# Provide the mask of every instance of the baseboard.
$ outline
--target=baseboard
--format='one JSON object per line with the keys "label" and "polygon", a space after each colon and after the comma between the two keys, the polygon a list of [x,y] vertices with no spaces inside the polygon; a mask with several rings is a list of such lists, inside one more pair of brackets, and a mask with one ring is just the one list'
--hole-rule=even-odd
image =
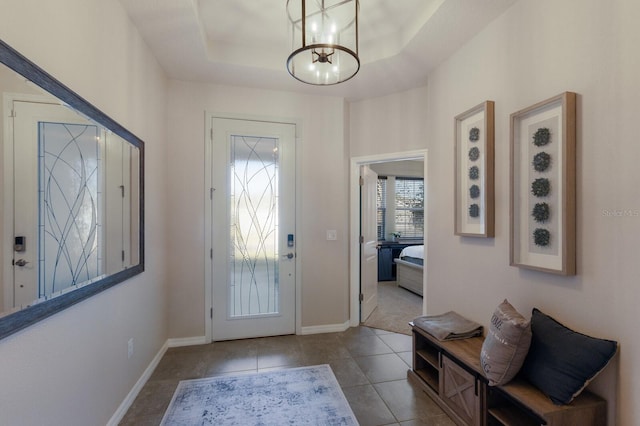
{"label": "baseboard", "polygon": [[111,419],[107,422],[107,426],[117,426],[124,417],[143,387],[151,376],[153,372],[169,347],[168,342],[170,341],[166,341],[152,360],[141,376],[113,415]]}
{"label": "baseboard", "polygon": [[347,321],[341,324],[335,324],[315,326],[303,327],[301,329],[301,334],[304,335],[316,334],[338,332],[342,332],[347,330],[350,326],[350,321]]}
{"label": "baseboard", "polygon": [[208,343],[205,336],[193,336],[195,337],[179,338],[172,338],[168,339],[167,343],[169,348],[188,346],[200,345]]}

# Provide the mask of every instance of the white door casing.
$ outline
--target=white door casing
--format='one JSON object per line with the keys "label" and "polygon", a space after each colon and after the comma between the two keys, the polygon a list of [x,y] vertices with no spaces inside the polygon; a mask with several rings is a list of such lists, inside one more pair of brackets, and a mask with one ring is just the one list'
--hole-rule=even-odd
{"label": "white door casing", "polygon": [[361,282],[360,286],[362,296],[360,322],[364,322],[369,317],[378,304],[378,283],[377,272],[378,268],[377,213],[377,174],[367,164],[361,167],[361,200],[360,204],[361,222],[361,233],[362,237],[361,248]]}
{"label": "white door casing", "polygon": [[[350,161],[350,176],[349,181],[350,203],[350,245],[349,249],[350,257],[350,296],[349,307],[350,326],[354,327],[359,325],[361,316],[359,299],[361,283],[360,253],[361,249],[360,238],[361,234],[360,229],[361,216],[360,211],[360,167],[364,165],[391,161],[412,160],[422,160],[424,165],[424,177],[427,178],[427,150],[410,151],[354,157]],[[427,314],[426,305],[428,289],[428,273],[425,266],[425,272],[423,276],[423,315]],[[428,243],[428,230],[425,226],[425,259],[427,259]],[[428,198],[425,194],[425,204]],[[424,190],[427,191],[427,185]]]}
{"label": "white door casing", "polygon": [[295,125],[269,122],[211,117],[211,147],[207,167],[210,207],[207,219],[210,224],[210,239],[211,271],[207,274],[211,281],[212,312],[211,341],[295,333],[296,279],[295,191]]}

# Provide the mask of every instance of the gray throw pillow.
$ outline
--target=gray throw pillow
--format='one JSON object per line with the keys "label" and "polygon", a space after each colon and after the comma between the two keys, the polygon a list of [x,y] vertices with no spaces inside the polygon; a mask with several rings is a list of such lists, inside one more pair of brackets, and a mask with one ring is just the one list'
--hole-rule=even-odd
{"label": "gray throw pillow", "polygon": [[529,353],[522,368],[522,376],[546,394],[556,404],[569,404],[589,383],[596,375],[606,367],[617,351],[618,345],[616,341],[592,337],[575,331],[563,325],[553,318],[534,308],[532,312],[531,327],[533,336]]}
{"label": "gray throw pillow", "polygon": [[519,371],[525,359],[531,343],[531,333],[530,322],[526,319],[505,299],[496,309],[492,315],[490,327],[486,338],[483,344],[480,357],[481,364],[490,386],[503,385],[510,381]]}

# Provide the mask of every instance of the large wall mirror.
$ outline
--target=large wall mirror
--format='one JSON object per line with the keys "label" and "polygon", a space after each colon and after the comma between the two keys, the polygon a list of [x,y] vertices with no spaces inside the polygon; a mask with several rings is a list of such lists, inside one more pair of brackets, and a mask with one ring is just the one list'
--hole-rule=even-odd
{"label": "large wall mirror", "polygon": [[144,271],[144,145],[142,141],[0,40],[0,186],[2,193],[0,204],[0,339],[14,333]]}

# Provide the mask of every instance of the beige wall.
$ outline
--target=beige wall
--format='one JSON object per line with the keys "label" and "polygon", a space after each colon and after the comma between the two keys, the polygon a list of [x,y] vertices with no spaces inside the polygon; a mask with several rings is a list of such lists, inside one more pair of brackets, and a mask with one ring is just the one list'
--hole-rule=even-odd
{"label": "beige wall", "polygon": [[[637,239],[640,234],[640,192],[637,175],[640,146],[637,141],[638,94],[640,90],[639,20],[640,4],[634,0],[604,2],[597,0],[521,0],[429,75],[428,87],[377,99],[364,100],[351,105],[351,156],[362,156],[413,149],[429,149],[427,185],[428,219],[427,297],[427,313],[436,314],[453,309],[488,326],[492,311],[506,297],[526,316],[535,306],[581,332],[620,341],[620,356],[591,386],[610,402],[609,424],[640,425],[640,407],[634,403],[640,396],[640,370],[635,366],[640,356],[636,319],[637,303],[640,297]],[[578,92],[577,243],[578,276],[563,277],[509,267],[509,114],[565,91]],[[453,117],[487,99],[496,101],[496,237],[492,239],[461,238],[453,235]]]}
{"label": "beige wall", "polygon": [[[428,312],[436,314],[453,309],[486,325],[495,306],[506,297],[522,312],[528,315],[533,307],[537,307],[569,326],[588,334],[618,340],[621,346],[618,385],[614,386],[617,365],[613,365],[595,384],[595,389],[610,401],[610,424],[640,425],[640,370],[635,366],[640,357],[636,319],[640,288],[637,284],[640,271],[637,240],[640,233],[640,189],[637,176],[640,146],[637,142],[640,83],[639,29],[640,3],[634,0],[601,1],[597,0],[521,0],[429,76],[428,110],[429,188],[428,227],[430,231],[429,246],[439,248],[429,251],[427,303]],[[563,277],[509,267],[509,114],[564,91],[578,92],[577,207],[577,277]],[[453,236],[453,117],[487,99],[495,100],[496,109],[496,235],[494,239],[482,240]],[[632,216],[615,217],[606,213],[619,210],[631,210]],[[612,415],[617,408],[617,421]]]}
{"label": "beige wall", "polygon": [[[204,212],[205,192],[204,182],[205,112],[252,118],[295,120],[301,124],[297,148],[298,164],[298,222],[297,226],[298,256],[302,269],[302,295],[301,323],[302,327],[339,325],[348,321],[348,298],[347,193],[346,187],[348,158],[345,154],[345,104],[341,98],[311,96],[291,93],[171,81],[169,91],[169,162],[167,171],[169,178],[167,189],[171,201],[169,209],[172,224],[167,230],[170,251],[168,260],[170,287],[170,337],[199,337],[205,334],[204,312],[205,300]],[[338,241],[326,241],[327,229],[337,229]]]}
{"label": "beige wall", "polygon": [[[62,0],[54,2],[31,0],[0,0],[0,37],[146,142],[146,268],[146,272],[29,328],[0,341],[0,424],[19,424],[94,425],[107,423],[166,340],[168,328],[164,265],[166,207],[164,178],[165,162],[165,76],[117,1],[93,0]],[[134,337],[134,355],[127,360],[127,340]]]}
{"label": "beige wall", "polygon": [[350,105],[350,156],[355,157],[394,153],[422,149],[426,148],[427,132],[427,86],[391,95],[355,102]]}

